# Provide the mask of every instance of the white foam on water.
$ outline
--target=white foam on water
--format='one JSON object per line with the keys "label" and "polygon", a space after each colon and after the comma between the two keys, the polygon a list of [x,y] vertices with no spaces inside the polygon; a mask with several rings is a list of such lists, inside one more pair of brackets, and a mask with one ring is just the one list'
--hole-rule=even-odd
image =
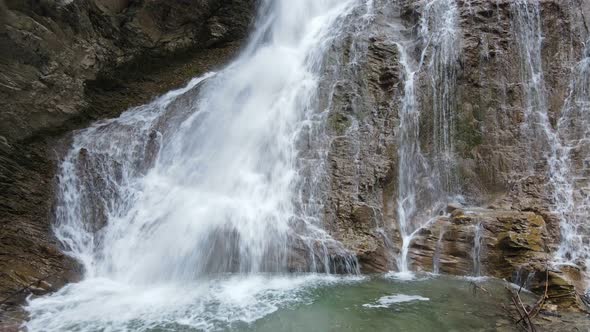
{"label": "white foam on water", "polygon": [[390,271],[384,275],[385,278],[406,281],[412,281],[417,280],[416,274],[411,271],[395,272],[397,271]]}
{"label": "white foam on water", "polygon": [[464,280],[474,282],[482,282],[487,281],[491,279],[491,277],[483,276],[455,276],[453,277],[462,280]]}
{"label": "white foam on water", "polygon": [[390,271],[386,273],[381,276],[386,279],[406,282],[417,281],[422,281],[427,280],[438,277],[439,275],[433,273],[425,272],[420,272],[418,273],[410,271],[399,272],[397,271]]}
{"label": "white foam on water", "polygon": [[395,304],[410,302],[419,301],[428,301],[431,299],[421,296],[415,295],[395,294],[397,295],[386,296],[382,297],[373,303],[367,304],[363,304],[363,307],[372,308],[388,308]]}
{"label": "white foam on water", "polygon": [[218,330],[233,326],[238,323],[249,324],[278,310],[293,305],[310,303],[314,300],[309,292],[319,287],[327,287],[332,285],[357,282],[364,279],[357,277],[344,277],[316,274],[306,275],[253,275],[249,276],[231,275],[184,284],[172,283],[155,284],[148,287],[141,285],[132,285],[103,278],[89,279],[76,284],[70,284],[52,296],[40,298],[32,301],[28,309],[34,319],[26,327],[31,331],[145,331],[157,327],[175,326],[208,331]]}

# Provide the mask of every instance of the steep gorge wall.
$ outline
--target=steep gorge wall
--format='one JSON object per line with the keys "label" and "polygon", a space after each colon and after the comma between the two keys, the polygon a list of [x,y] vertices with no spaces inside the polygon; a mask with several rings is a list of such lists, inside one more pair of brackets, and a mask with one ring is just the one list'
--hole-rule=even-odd
{"label": "steep gorge wall", "polygon": [[144,103],[156,96],[181,85],[191,78],[226,62],[236,51],[249,30],[255,9],[255,0],[145,1],[111,0],[41,1],[1,0],[0,5],[0,290],[0,307],[7,310],[20,303],[30,293],[43,294],[77,278],[79,272],[75,262],[63,255],[51,232],[54,175],[62,137],[72,130],[85,126],[94,120],[115,116],[129,107]]}

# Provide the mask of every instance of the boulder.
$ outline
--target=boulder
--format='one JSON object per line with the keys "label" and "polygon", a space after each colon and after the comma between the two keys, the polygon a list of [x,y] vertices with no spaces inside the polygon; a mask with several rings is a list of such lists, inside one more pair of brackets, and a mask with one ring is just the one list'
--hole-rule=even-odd
{"label": "boulder", "polygon": [[418,234],[411,245],[410,254],[413,270],[435,272],[454,275],[481,276],[490,276],[506,280],[521,286],[543,296],[547,287],[548,301],[562,308],[581,309],[580,295],[584,295],[585,289],[580,269],[573,267],[552,267],[552,255],[547,244],[550,238],[547,229],[547,224],[543,217],[533,212],[509,210],[495,210],[472,208],[454,216],[441,218]]}

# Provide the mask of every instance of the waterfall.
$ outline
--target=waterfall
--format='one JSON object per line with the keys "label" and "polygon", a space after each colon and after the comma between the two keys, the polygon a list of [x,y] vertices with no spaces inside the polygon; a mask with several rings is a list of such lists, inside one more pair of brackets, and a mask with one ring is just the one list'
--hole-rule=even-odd
{"label": "waterfall", "polygon": [[453,137],[455,131],[456,101],[457,64],[459,57],[460,47],[459,43],[460,37],[458,25],[458,9],[455,0],[436,0],[428,3],[425,8],[421,24],[421,35],[430,50],[428,69],[428,75],[430,79],[430,88],[432,92],[433,132],[433,152],[434,166],[438,173],[441,190],[451,194],[454,189],[455,179],[455,161]]}
{"label": "waterfall", "polygon": [[481,276],[481,255],[482,251],[483,233],[483,227],[481,223],[474,226],[474,245],[472,250],[473,272],[473,277],[477,277]]}
{"label": "waterfall", "polygon": [[26,325],[30,330],[59,331],[67,330],[90,331],[108,329],[143,331],[169,324],[180,324],[206,330],[223,328],[237,322],[250,322],[276,310],[277,306],[296,299],[297,288],[314,277],[308,276],[293,280],[279,276],[272,278],[260,273],[355,271],[354,257],[324,231],[321,224],[322,205],[315,196],[303,193],[322,182],[323,155],[316,144],[322,144],[325,110],[318,108],[317,92],[324,68],[324,58],[333,41],[344,31],[345,20],[359,5],[357,1],[324,0],[268,1],[261,2],[260,16],[253,37],[238,59],[222,71],[194,79],[184,88],[169,93],[146,105],[129,110],[116,119],[99,122],[74,134],[72,146],[60,166],[55,233],[68,252],[81,262],[85,271],[83,282],[66,286],[53,296],[33,300],[28,307],[32,320]]}
{"label": "waterfall", "polygon": [[[411,43],[398,43],[400,54],[400,62],[404,70],[404,93],[402,97],[398,135],[398,172],[397,219],[402,240],[401,251],[397,260],[398,270],[403,275],[409,272],[408,252],[412,240],[419,230],[434,221],[444,206],[450,192],[454,158],[452,142],[453,128],[453,113],[455,109],[456,62],[458,57],[458,40],[457,23],[458,10],[454,0],[433,0],[424,5],[420,26],[419,37],[422,47],[417,64],[413,63],[410,53]],[[433,140],[432,163],[420,149],[420,118],[425,115],[425,105],[421,105],[417,97],[416,88],[416,81],[419,73],[425,70],[430,81],[433,125]]]}
{"label": "waterfall", "polygon": [[522,134],[528,145],[528,170],[532,175],[535,171],[536,163],[544,159],[548,148],[554,149],[559,143],[556,135],[551,126],[548,115],[547,96],[543,71],[542,58],[542,32],[540,10],[538,1],[518,0],[512,3],[511,9],[514,14],[513,23],[513,30],[520,54],[521,66],[521,80],[523,85],[524,101],[524,121],[522,127]]}
{"label": "waterfall", "polygon": [[561,220],[560,226],[562,239],[556,255],[556,262],[560,264],[575,264],[586,268],[590,267],[590,229],[587,224],[590,213],[590,160],[588,156],[590,151],[590,47],[587,43],[582,60],[573,67],[568,97],[566,101],[557,125],[557,131],[562,143],[558,153],[553,154],[550,160],[551,172],[551,183],[554,189],[553,196],[556,206],[556,211]]}
{"label": "waterfall", "polygon": [[409,273],[408,252],[411,241],[422,220],[417,219],[417,214],[421,212],[417,205],[417,190],[421,189],[418,182],[421,176],[427,175],[428,164],[421,152],[419,141],[419,118],[420,114],[417,104],[415,89],[415,80],[416,70],[412,66],[407,50],[403,45],[397,44],[401,54],[400,61],[403,66],[405,78],[404,83],[404,94],[402,98],[402,106],[400,111],[399,138],[398,156],[399,160],[398,171],[398,178],[397,215],[400,234],[402,238],[402,249],[397,261],[399,273]]}
{"label": "waterfall", "polygon": [[560,219],[561,243],[555,255],[554,263],[558,265],[575,265],[585,269],[590,265],[590,253],[588,249],[590,229],[585,225],[590,214],[588,176],[588,160],[585,156],[588,152],[589,123],[590,61],[587,48],[584,52],[583,59],[573,67],[569,95],[558,119],[556,127],[552,126],[549,118],[541,52],[543,39],[541,23],[540,4],[535,1],[518,0],[513,3],[512,8],[515,13],[513,27],[520,51],[525,99],[525,121],[522,129],[529,146],[529,169],[532,173],[536,167],[535,163],[546,160],[548,175],[547,191],[551,200],[552,212]]}

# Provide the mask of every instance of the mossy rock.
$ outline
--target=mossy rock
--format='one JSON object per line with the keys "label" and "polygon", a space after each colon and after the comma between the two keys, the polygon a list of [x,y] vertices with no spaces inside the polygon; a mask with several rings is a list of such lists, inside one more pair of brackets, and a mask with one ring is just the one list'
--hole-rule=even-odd
{"label": "mossy rock", "polygon": [[544,250],[543,240],[541,234],[536,232],[524,233],[520,233],[509,231],[498,234],[498,239],[501,246],[504,250],[529,250],[539,252],[545,251]]}
{"label": "mossy rock", "polygon": [[473,125],[473,122],[462,121],[458,120],[456,124],[455,130],[455,139],[463,144],[459,145],[461,146],[460,153],[465,156],[473,149],[483,143],[483,137],[481,131]]}
{"label": "mossy rock", "polygon": [[351,121],[348,116],[345,115],[340,113],[333,113],[329,115],[328,120],[328,125],[330,129],[334,131],[337,135],[344,135],[351,124]]}

